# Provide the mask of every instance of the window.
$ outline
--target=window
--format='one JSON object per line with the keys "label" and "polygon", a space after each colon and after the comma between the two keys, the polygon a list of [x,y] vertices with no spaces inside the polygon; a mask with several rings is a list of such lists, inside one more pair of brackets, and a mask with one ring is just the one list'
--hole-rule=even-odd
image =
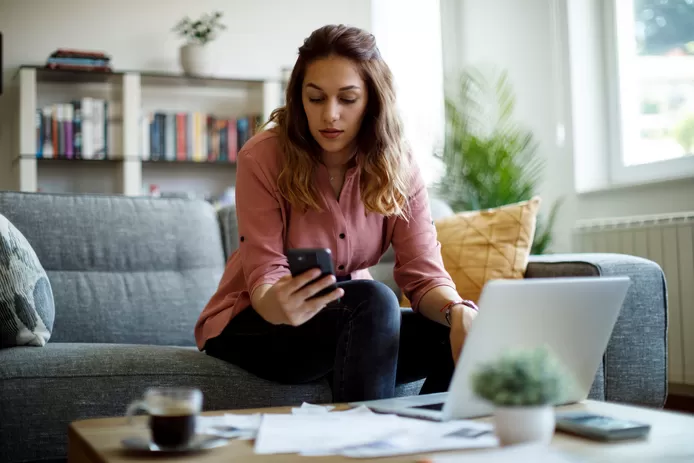
{"label": "window", "polygon": [[608,31],[614,40],[610,42],[613,46],[608,55],[610,78],[612,151],[611,176],[615,183],[672,179],[694,175],[694,0],[613,0],[607,3]]}

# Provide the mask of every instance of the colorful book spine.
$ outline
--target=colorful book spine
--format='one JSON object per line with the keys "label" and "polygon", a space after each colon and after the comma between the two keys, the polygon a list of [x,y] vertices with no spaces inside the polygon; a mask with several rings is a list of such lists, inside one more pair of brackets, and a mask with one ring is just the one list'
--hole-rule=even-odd
{"label": "colorful book spine", "polygon": [[36,156],[40,158],[85,159],[103,159],[112,154],[122,152],[122,148],[118,143],[122,137],[122,125],[120,117],[120,104],[101,99],[85,98],[64,103],[57,103],[38,108],[36,114]]}
{"label": "colorful book spine", "polygon": [[139,142],[141,159],[155,161],[235,163],[237,159],[237,153],[242,147],[256,132],[260,118],[256,115],[240,117],[224,117],[202,112],[179,112],[158,110],[160,111],[143,111],[140,120],[140,138]]}

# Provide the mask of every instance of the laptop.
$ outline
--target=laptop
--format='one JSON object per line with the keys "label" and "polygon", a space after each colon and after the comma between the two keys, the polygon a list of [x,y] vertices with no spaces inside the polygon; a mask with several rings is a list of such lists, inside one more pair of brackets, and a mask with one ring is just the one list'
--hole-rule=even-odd
{"label": "laptop", "polygon": [[494,406],[474,396],[470,386],[470,374],[481,364],[494,360],[506,349],[547,346],[573,377],[574,387],[563,403],[574,403],[587,398],[630,285],[630,280],[627,276],[604,277],[573,277],[507,280],[492,280],[485,285],[478,301],[479,313],[470,330],[447,392],[350,403],[355,406],[364,405],[377,412],[441,421],[489,416]]}

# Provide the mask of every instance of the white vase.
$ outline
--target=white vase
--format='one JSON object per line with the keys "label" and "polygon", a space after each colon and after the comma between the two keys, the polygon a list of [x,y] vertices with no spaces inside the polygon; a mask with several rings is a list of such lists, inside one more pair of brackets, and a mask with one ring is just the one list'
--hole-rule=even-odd
{"label": "white vase", "polygon": [[555,419],[554,408],[550,405],[545,405],[541,406],[521,406],[495,407],[493,420],[496,434],[502,446],[528,442],[535,442],[548,445],[551,441],[555,430]]}
{"label": "white vase", "polygon": [[213,61],[209,46],[197,44],[185,44],[180,49],[180,63],[185,74],[191,76],[211,76],[213,72]]}

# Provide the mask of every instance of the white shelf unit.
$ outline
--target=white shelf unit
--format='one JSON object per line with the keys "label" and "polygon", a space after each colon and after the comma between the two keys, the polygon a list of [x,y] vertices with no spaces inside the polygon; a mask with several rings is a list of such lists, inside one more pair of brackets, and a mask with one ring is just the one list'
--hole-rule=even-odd
{"label": "white shelf unit", "polygon": [[[12,167],[17,190],[28,192],[44,191],[53,192],[108,193],[134,196],[141,195],[148,184],[155,183],[164,190],[188,191],[217,194],[235,183],[235,164],[228,162],[196,161],[142,160],[141,117],[146,111],[200,111],[220,117],[236,117],[241,115],[260,114],[265,121],[273,109],[281,104],[281,80],[253,80],[218,78],[201,78],[172,74],[128,71],[107,73],[83,71],[52,70],[37,66],[21,66],[18,71],[18,118],[16,143],[13,149]],[[122,118],[113,123],[122,125],[111,132],[115,138],[109,145],[109,152],[106,159],[70,159],[37,157],[36,109],[55,103],[65,103],[85,96],[104,99],[119,105]]]}

